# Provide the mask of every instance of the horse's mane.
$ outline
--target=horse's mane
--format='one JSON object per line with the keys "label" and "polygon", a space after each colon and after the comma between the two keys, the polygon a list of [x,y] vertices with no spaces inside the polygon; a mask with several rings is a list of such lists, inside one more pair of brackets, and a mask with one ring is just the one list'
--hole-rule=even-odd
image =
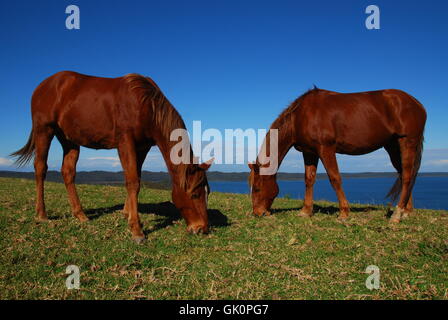
{"label": "horse's mane", "polygon": [[[275,121],[271,124],[271,129],[282,129],[278,130],[279,134],[278,139],[281,140],[287,138],[287,135],[291,134],[291,132],[294,132],[294,124],[292,120],[291,116],[301,105],[305,97],[310,95],[321,90],[314,85],[314,87],[305,92],[294,101],[286,108],[282,111]],[[252,170],[248,178],[248,182],[251,187],[253,185],[254,179]],[[258,165],[258,156],[256,162]],[[266,138],[270,137],[266,134]]]}
{"label": "horse's mane", "polygon": [[[137,97],[143,105],[150,107],[153,115],[153,119],[157,128],[159,129],[163,137],[165,137],[169,141],[172,130],[181,128],[182,129],[186,129],[185,124],[180,115],[165,96],[155,82],[151,78],[136,74],[128,74],[123,77],[128,84],[131,90],[137,94]],[[178,176],[181,187],[185,190],[187,189],[188,185],[192,185],[192,189],[196,188],[196,186],[203,183],[203,179],[205,179],[205,173],[199,181],[188,181],[188,170],[192,170],[193,156],[192,152],[191,152],[189,164],[184,164],[182,163],[178,165]]]}
{"label": "horse's mane", "polygon": [[299,108],[301,104],[305,97],[311,94],[319,91],[321,89],[317,88],[314,84],[313,88],[308,90],[291,103],[288,107],[284,109],[273,123],[271,127],[279,128],[280,126],[285,125],[293,125],[290,120],[290,115]]}
{"label": "horse's mane", "polygon": [[185,125],[180,115],[153,80],[138,74],[129,74],[124,76],[124,80],[129,84],[131,90],[135,92],[141,103],[150,107],[152,112],[155,124],[161,131],[164,137],[169,138],[172,130],[180,128],[185,129]]}

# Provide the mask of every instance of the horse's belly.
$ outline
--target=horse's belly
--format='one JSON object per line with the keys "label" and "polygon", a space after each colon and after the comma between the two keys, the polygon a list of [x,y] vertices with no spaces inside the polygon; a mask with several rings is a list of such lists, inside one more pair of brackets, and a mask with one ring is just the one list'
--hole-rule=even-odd
{"label": "horse's belly", "polygon": [[379,149],[384,146],[377,146],[375,147],[369,147],[352,149],[344,147],[345,148],[338,148],[336,149],[336,153],[340,154],[353,155],[362,155],[370,153],[375,151]]}
{"label": "horse's belly", "polygon": [[116,144],[112,136],[112,135],[102,132],[98,131],[92,132],[89,130],[84,130],[80,129],[79,131],[64,131],[65,139],[77,145],[89,148],[96,149],[111,149],[116,147]]}
{"label": "horse's belly", "polygon": [[76,115],[66,114],[64,118],[58,123],[62,131],[64,136],[67,140],[84,147],[96,149],[108,149],[115,148],[116,146],[113,121],[106,115],[102,115],[101,117],[97,117],[93,114],[89,116],[78,114]]}
{"label": "horse's belly", "polygon": [[336,127],[335,134],[336,149],[338,153],[352,155],[360,155],[369,153],[384,147],[390,140],[394,134],[390,127],[382,120],[371,117],[369,121],[365,120],[361,121],[352,121],[349,125],[346,123]]}
{"label": "horse's belly", "polygon": [[336,144],[336,152],[341,154],[354,155],[361,155],[373,152],[385,146],[391,137],[382,137],[379,139],[372,140],[366,139],[361,141],[353,139],[354,140],[348,140],[338,141]]}

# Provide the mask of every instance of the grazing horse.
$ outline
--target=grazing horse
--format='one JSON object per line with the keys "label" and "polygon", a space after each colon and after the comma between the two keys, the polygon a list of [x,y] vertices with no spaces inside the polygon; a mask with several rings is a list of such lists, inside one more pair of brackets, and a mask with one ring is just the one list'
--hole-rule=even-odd
{"label": "grazing horse", "polygon": [[127,196],[123,212],[128,221],[133,240],[139,243],[145,240],[138,214],[137,206],[142,166],[147,154],[152,146],[157,145],[162,153],[172,180],[172,200],[186,221],[188,231],[195,233],[208,231],[207,201],[208,191],[208,184],[205,171],[210,167],[211,163],[207,162],[200,165],[194,163],[191,148],[188,161],[175,164],[170,157],[171,148],[179,142],[170,140],[170,133],[176,129],[185,129],[185,125],[181,117],[152,79],[136,74],[131,74],[117,78],[103,78],[84,75],[73,72],[66,71],[57,73],[43,81],[34,91],[31,104],[32,122],[32,130],[27,144],[21,149],[10,155],[17,157],[16,163],[23,166],[34,157],[34,164],[37,196],[36,201],[37,221],[47,221],[44,200],[44,182],[47,170],[47,157],[52,139],[55,135],[63,147],[63,162],[61,171],[68,194],[73,215],[82,222],[88,220],[81,206],[74,183],[77,163],[81,146],[96,149],[117,149],[124,172],[127,191]]}
{"label": "grazing horse", "polygon": [[[420,165],[423,147],[423,136],[426,119],[426,112],[422,104],[405,92],[398,90],[386,90],[356,93],[340,93],[314,88],[298,98],[273,122],[271,129],[278,129],[278,166],[292,146],[303,153],[305,168],[305,179],[306,189],[304,205],[298,216],[311,217],[313,213],[313,188],[319,159],[321,160],[327,172],[330,181],[338,197],[340,210],[339,219],[347,219],[349,212],[349,205],[342,188],[340,175],[336,158],[336,153],[352,155],[360,155],[370,153],[384,146],[399,176],[388,195],[395,201],[400,194],[397,206],[391,218],[391,222],[397,222],[411,213],[413,209],[411,193]],[[268,214],[272,204],[279,190],[276,180],[276,173],[269,175],[260,174],[260,169],[265,166],[258,155],[256,163],[249,164],[251,171],[249,178],[254,215]],[[269,133],[264,140],[267,145],[271,142]]]}

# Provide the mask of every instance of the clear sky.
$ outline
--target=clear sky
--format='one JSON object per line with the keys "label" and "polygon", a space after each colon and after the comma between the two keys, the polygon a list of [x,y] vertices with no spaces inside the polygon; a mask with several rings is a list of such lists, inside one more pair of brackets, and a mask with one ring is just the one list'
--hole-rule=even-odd
{"label": "clear sky", "polygon": [[[115,77],[134,72],[147,75],[154,79],[180,113],[191,131],[193,120],[201,120],[203,129],[250,128],[268,128],[284,107],[313,85],[330,90],[348,92],[395,88],[407,91],[423,103],[428,113],[425,148],[422,171],[448,171],[447,117],[448,113],[448,24],[447,20],[448,2],[443,0],[409,1],[400,0],[374,1],[353,0],[337,1],[254,1],[250,0],[166,1],[62,0],[28,1],[19,0],[0,2],[0,169],[13,169],[7,155],[25,145],[31,128],[30,98],[34,89],[43,79],[61,70],[70,70],[98,76]],[[339,156],[341,171],[393,171],[383,150],[361,157]],[[82,148],[78,170],[121,170],[116,151],[97,151]],[[71,4],[79,5],[81,15],[81,30],[68,30],[65,26],[65,8]],[[365,26],[365,9],[370,3],[380,7],[380,30],[367,30]],[[294,150],[287,157],[280,171],[303,172],[302,157]],[[156,147],[149,155],[145,164],[145,170],[166,170]],[[61,149],[55,138],[49,158],[50,169],[60,169]],[[242,171],[247,166],[214,166],[211,170]]]}

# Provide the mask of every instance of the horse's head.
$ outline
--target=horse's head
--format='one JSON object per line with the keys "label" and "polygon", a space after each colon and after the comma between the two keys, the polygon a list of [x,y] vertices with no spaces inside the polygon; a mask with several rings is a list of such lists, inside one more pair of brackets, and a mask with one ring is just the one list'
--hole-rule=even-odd
{"label": "horse's head", "polygon": [[172,193],[172,198],[175,205],[180,211],[187,224],[187,230],[192,233],[208,233],[207,199],[210,191],[206,175],[206,171],[211,166],[213,159],[209,161],[201,164],[182,164],[180,170],[182,171],[178,182],[173,184]]}
{"label": "horse's head", "polygon": [[276,174],[268,175],[264,175],[260,174],[260,165],[256,163],[250,163],[249,167],[251,170],[249,178],[249,183],[251,191],[251,195],[253,208],[253,214],[259,216],[266,215],[270,215],[270,210],[273,202],[279,191],[278,185],[276,181]]}

